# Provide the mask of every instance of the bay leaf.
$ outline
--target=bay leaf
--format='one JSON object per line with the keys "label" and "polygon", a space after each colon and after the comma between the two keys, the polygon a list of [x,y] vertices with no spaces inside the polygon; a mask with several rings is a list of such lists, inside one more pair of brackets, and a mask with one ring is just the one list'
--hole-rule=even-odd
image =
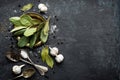
{"label": "bay leaf", "polygon": [[49,28],[49,24],[50,16],[45,23],[45,25],[42,29],[41,31],[40,40],[43,42],[41,43],[45,43],[47,41],[48,37]]}
{"label": "bay leaf", "polygon": [[42,22],[40,20],[36,19],[32,19],[32,23],[35,25],[38,25]]}
{"label": "bay leaf", "polygon": [[23,14],[20,19],[20,21],[24,26],[29,27],[33,25],[32,23],[32,19],[29,15]]}
{"label": "bay leaf", "polygon": [[46,56],[48,56],[49,50],[48,46],[46,46],[42,49],[41,53],[41,57],[43,62],[47,61],[46,60]]}
{"label": "bay leaf", "polygon": [[22,33],[24,33],[26,29],[23,29],[19,30],[15,32],[14,33],[15,36],[22,35],[24,34]]}
{"label": "bay leaf", "polygon": [[19,47],[23,47],[27,45],[26,44],[29,42],[29,38],[24,36],[23,35],[20,39],[19,41],[18,39],[18,45]]}
{"label": "bay leaf", "polygon": [[49,54],[49,50],[48,46],[45,46],[42,50],[41,55],[42,61],[47,63],[48,66],[52,68],[53,68],[54,62],[52,58]]}
{"label": "bay leaf", "polygon": [[43,42],[41,43],[45,43],[48,39],[48,34],[44,35],[43,31],[41,31],[40,40]]}
{"label": "bay leaf", "polygon": [[43,29],[44,35],[47,35],[49,30],[49,26],[50,16],[45,23],[45,25]]}
{"label": "bay leaf", "polygon": [[47,65],[51,68],[53,68],[54,62],[51,56],[47,55],[49,56],[46,56],[46,61]]}
{"label": "bay leaf", "polygon": [[20,17],[12,17],[8,19],[13,23],[13,24],[15,27],[20,26],[22,26],[22,23],[20,21]]}
{"label": "bay leaf", "polygon": [[33,35],[37,30],[37,28],[36,27],[32,28],[30,28],[28,27],[24,33],[24,36],[28,37],[29,36]]}
{"label": "bay leaf", "polygon": [[26,28],[25,26],[18,26],[20,27],[16,27],[9,32],[13,32]]}
{"label": "bay leaf", "polygon": [[30,10],[33,6],[33,5],[34,4],[30,3],[25,5],[21,8],[22,11],[26,11]]}
{"label": "bay leaf", "polygon": [[45,23],[43,22],[41,22],[37,27],[37,31],[38,31],[44,27]]}
{"label": "bay leaf", "polygon": [[35,34],[31,36],[30,43],[30,48],[34,48],[33,47],[35,44],[38,37],[38,33],[35,33]]}

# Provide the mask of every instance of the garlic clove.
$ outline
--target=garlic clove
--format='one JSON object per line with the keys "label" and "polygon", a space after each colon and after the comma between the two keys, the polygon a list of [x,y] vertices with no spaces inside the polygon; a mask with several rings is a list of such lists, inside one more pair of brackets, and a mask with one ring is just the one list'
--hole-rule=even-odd
{"label": "garlic clove", "polygon": [[58,55],[58,51],[59,51],[57,47],[52,47],[54,48],[49,47],[50,49],[50,54],[53,56],[57,56]]}
{"label": "garlic clove", "polygon": [[46,5],[42,3],[41,2],[38,6],[38,10],[39,8],[41,12],[46,12],[48,9]]}
{"label": "garlic clove", "polygon": [[40,8],[46,5],[45,4],[41,3],[38,5],[38,9],[42,9]]}
{"label": "garlic clove", "polygon": [[52,50],[51,49],[50,54],[53,56],[57,56],[56,52]]}
{"label": "garlic clove", "polygon": [[45,7],[41,7],[40,11],[42,12],[46,12],[48,9],[48,8],[44,6]]}
{"label": "garlic clove", "polygon": [[20,54],[22,58],[27,59],[28,58],[28,54],[27,51],[26,51],[22,49]]}
{"label": "garlic clove", "polygon": [[56,62],[60,63],[64,60],[64,56],[61,54],[60,54],[55,57]]}
{"label": "garlic clove", "polygon": [[24,64],[19,66],[18,65],[14,65],[12,69],[12,71],[16,74],[20,74],[21,72],[21,68],[26,65]]}
{"label": "garlic clove", "polygon": [[58,52],[59,51],[57,47],[54,47],[52,48],[57,54]]}

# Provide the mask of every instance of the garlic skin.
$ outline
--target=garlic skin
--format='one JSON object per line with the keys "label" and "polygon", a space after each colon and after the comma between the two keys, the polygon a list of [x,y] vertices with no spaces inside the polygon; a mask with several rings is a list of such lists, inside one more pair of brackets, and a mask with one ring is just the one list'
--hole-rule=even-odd
{"label": "garlic skin", "polygon": [[56,62],[60,63],[64,60],[64,56],[61,54],[60,54],[55,57]]}
{"label": "garlic skin", "polygon": [[50,49],[50,54],[53,56],[57,56],[59,51],[57,47],[52,47],[54,48],[49,47]]}
{"label": "garlic skin", "polygon": [[22,58],[27,59],[28,57],[27,51],[26,51],[22,49],[20,54]]}
{"label": "garlic skin", "polygon": [[38,6],[38,10],[39,8],[41,12],[46,12],[48,9],[46,5],[42,3],[41,2]]}
{"label": "garlic skin", "polygon": [[14,65],[12,69],[12,71],[16,74],[20,74],[21,72],[21,68],[26,65],[24,64],[19,66],[18,65]]}

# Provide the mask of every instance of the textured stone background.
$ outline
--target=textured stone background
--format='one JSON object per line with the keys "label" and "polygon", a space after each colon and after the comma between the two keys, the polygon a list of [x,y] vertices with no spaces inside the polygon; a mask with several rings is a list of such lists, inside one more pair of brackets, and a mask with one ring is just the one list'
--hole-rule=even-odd
{"label": "textured stone background", "polygon": [[[47,76],[40,76],[37,72],[32,78],[28,79],[25,79],[21,78],[16,80],[120,80],[120,56],[119,49],[120,43],[119,36],[120,38],[119,25],[119,15],[120,1],[118,0],[40,0],[42,1],[36,0],[0,0],[0,80],[7,80],[11,79],[16,76],[12,73],[11,69],[13,65],[18,64],[22,64],[21,62],[19,63],[14,63],[6,59],[5,56],[6,51],[13,50],[15,51],[18,50],[15,39],[13,39],[12,34],[8,32],[11,30],[11,25],[8,19],[12,16],[18,16],[22,14],[20,10],[21,6],[22,6],[28,3],[34,3],[34,7],[31,11],[39,12],[37,8],[37,5],[41,2],[45,3],[48,7],[48,11],[47,16],[50,15],[51,17],[51,25],[56,24],[57,26],[58,31],[55,33],[50,35],[49,39],[47,43],[51,46],[56,46],[60,49],[60,53],[64,54],[65,59],[63,63],[59,64],[55,63],[55,65],[53,69],[49,69],[49,72],[45,75]],[[31,50],[30,51],[30,56],[33,60],[36,63],[45,65],[47,64],[42,63],[38,53],[36,52],[41,49],[38,46],[38,48]],[[28,65],[27,65],[27,67],[32,67]]]}

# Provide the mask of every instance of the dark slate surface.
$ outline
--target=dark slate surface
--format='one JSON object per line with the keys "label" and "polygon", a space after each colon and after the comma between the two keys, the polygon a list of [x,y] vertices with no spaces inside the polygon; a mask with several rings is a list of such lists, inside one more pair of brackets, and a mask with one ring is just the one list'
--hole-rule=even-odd
{"label": "dark slate surface", "polygon": [[[46,13],[47,17],[49,14],[51,17],[51,25],[56,23],[58,31],[52,35],[51,33],[47,43],[51,46],[56,46],[60,49],[60,53],[64,54],[65,59],[63,63],[59,64],[55,63],[55,65],[53,69],[49,69],[49,72],[44,77],[39,75],[37,72],[32,78],[28,79],[25,79],[21,78],[17,80],[120,80],[119,74],[120,72],[120,61],[119,44],[120,46],[119,39],[119,12],[120,4],[119,6],[120,1],[114,0],[40,0],[42,1],[36,0],[0,0],[0,80],[6,80],[11,79],[16,76],[12,73],[11,69],[13,65],[18,64],[22,64],[21,62],[19,63],[14,63],[6,59],[5,56],[6,51],[13,50],[17,50],[16,43],[9,31],[11,29],[11,25],[8,19],[9,17],[14,16],[18,16],[23,13],[19,10],[23,5],[31,2],[35,4],[34,8],[30,11],[34,11],[39,12],[37,8],[37,5],[41,2],[45,3],[48,7],[49,8],[48,13]],[[29,50],[35,54],[30,54],[31,57],[35,63],[42,64],[46,65],[45,64],[41,62],[41,60],[37,52],[41,48],[35,48],[37,49]],[[27,65],[27,67],[32,67],[28,65]]]}

